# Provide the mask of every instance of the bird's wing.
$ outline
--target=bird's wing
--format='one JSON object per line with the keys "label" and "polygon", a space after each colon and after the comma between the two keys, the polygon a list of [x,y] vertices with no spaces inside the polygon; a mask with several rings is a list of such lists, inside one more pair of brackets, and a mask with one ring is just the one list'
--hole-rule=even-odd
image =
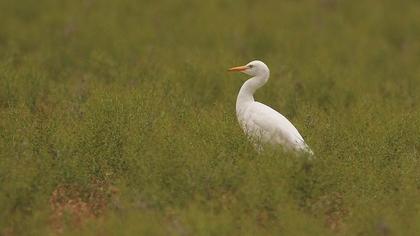
{"label": "bird's wing", "polygon": [[248,109],[247,113],[250,121],[256,126],[262,130],[268,132],[272,132],[276,135],[283,139],[285,139],[299,149],[306,149],[308,148],[305,143],[303,138],[298,131],[289,120],[279,113],[270,107],[258,102],[254,102]]}

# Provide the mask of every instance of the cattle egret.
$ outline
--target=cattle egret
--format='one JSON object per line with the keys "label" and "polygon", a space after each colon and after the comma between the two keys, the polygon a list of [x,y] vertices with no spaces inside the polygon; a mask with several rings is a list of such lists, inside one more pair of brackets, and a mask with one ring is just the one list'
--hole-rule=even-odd
{"label": "cattle egret", "polygon": [[227,71],[235,71],[244,73],[251,76],[242,86],[237,97],[236,106],[236,113],[240,125],[248,137],[250,137],[259,150],[262,144],[281,145],[287,150],[291,150],[306,153],[313,155],[312,151],[304,141],[304,140],[298,131],[288,119],[270,107],[254,100],[253,95],[257,89],[263,86],[268,81],[270,72],[266,64],[260,61],[256,60],[245,65],[231,68]]}

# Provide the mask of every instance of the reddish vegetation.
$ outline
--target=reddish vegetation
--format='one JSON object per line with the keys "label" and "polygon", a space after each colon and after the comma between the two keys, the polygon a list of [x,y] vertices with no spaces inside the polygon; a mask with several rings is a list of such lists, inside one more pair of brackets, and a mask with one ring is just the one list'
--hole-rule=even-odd
{"label": "reddish vegetation", "polygon": [[87,187],[82,187],[79,185],[71,184],[67,184],[59,186],[54,190],[50,198],[50,203],[52,214],[50,219],[53,228],[56,233],[62,233],[64,226],[75,227],[82,227],[89,219],[95,219],[103,215],[107,208],[111,199],[115,196],[118,191],[116,188],[104,182],[99,181],[95,181]]}
{"label": "reddish vegetation", "polygon": [[336,232],[340,231],[344,226],[343,219],[347,216],[349,212],[345,207],[342,195],[339,193],[331,193],[333,194],[326,195],[319,198],[317,202],[312,207],[317,211],[324,208],[323,212],[325,216],[325,223],[328,228],[333,231]]}

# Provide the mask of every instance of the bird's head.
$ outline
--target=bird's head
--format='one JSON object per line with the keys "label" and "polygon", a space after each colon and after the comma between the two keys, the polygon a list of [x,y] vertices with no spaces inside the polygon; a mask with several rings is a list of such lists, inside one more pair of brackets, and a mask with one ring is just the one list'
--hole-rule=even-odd
{"label": "bird's head", "polygon": [[267,65],[264,63],[258,60],[254,60],[243,66],[239,66],[228,69],[228,71],[238,71],[247,74],[251,76],[255,76],[267,74],[269,73],[269,69]]}

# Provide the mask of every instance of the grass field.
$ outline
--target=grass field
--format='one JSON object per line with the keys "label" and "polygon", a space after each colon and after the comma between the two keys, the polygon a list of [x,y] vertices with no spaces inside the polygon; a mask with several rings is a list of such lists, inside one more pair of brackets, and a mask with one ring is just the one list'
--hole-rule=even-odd
{"label": "grass field", "polygon": [[[0,7],[0,235],[381,235],[419,235],[420,228],[420,0],[284,0],[280,1],[218,0],[203,1],[181,0],[119,0],[20,0],[12,1],[2,0]],[[271,69],[271,78],[268,84],[257,92],[256,99],[278,110],[292,121],[316,154],[317,160],[309,162],[278,150],[267,150],[259,155],[246,138],[236,121],[235,110],[236,94],[247,76],[226,73],[226,68],[247,63],[254,59],[264,60]]]}

